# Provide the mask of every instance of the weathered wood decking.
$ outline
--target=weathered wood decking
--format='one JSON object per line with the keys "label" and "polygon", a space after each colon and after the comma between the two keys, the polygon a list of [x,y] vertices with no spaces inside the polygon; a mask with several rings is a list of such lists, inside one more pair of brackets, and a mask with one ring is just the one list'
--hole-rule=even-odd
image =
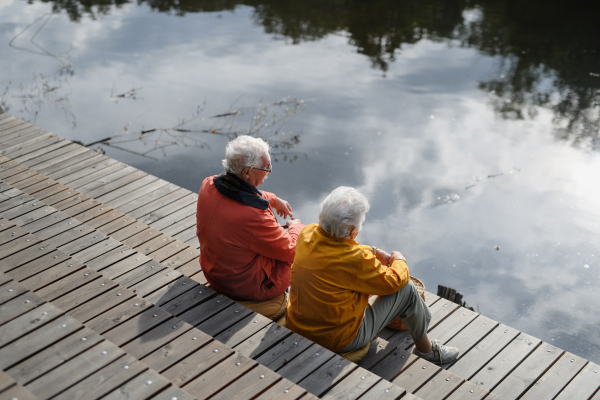
{"label": "weathered wood decking", "polygon": [[442,368],[411,356],[411,340],[406,332],[385,331],[374,341],[366,358],[356,365],[207,288],[198,259],[198,244],[195,234],[195,212],[196,194],[23,122],[7,114],[0,114],[0,369],[0,398],[85,399],[103,398],[168,399],[308,399],[316,397],[352,399],[519,399],[600,399],[600,367],[528,335],[427,293],[427,300],[433,315],[429,336],[462,349],[459,360]]}

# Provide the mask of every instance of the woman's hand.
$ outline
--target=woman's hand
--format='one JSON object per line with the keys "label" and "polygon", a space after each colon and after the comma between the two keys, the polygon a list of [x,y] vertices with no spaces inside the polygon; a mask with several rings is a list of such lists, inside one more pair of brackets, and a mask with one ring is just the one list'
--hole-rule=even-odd
{"label": "woman's hand", "polygon": [[398,259],[402,260],[406,262],[406,260],[404,256],[399,252],[397,251],[393,251],[391,254],[389,261],[389,265],[391,266],[391,265],[394,261]]}
{"label": "woman's hand", "polygon": [[273,208],[275,208],[276,211],[279,216],[283,218],[292,217],[293,217],[292,209],[288,202],[278,197],[276,199],[276,203]]}
{"label": "woman's hand", "polygon": [[289,220],[286,223],[285,227],[286,229],[290,227],[295,224],[300,223],[301,223],[300,219],[295,219],[293,218]]}
{"label": "woman's hand", "polygon": [[376,249],[375,257],[384,265],[388,265],[389,264],[390,254],[380,249]]}

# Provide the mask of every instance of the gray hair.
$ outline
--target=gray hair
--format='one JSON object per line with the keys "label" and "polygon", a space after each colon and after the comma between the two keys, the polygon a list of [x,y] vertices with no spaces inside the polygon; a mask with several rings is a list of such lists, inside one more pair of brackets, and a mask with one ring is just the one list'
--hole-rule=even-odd
{"label": "gray hair", "polygon": [[226,159],[222,160],[222,164],[227,172],[237,175],[241,174],[242,170],[246,168],[257,168],[261,166],[261,157],[269,153],[270,147],[263,139],[251,137],[252,136],[242,135],[229,142],[226,147]]}
{"label": "gray hair", "polygon": [[354,188],[341,186],[331,192],[320,205],[319,222],[320,227],[337,239],[349,239],[352,228],[360,230],[365,219],[365,215],[368,211],[370,207],[367,198]]}

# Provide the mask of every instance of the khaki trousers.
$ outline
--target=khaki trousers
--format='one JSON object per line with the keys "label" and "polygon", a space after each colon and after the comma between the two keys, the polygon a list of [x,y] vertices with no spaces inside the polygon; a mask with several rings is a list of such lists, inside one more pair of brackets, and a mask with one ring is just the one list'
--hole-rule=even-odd
{"label": "khaki trousers", "polygon": [[238,303],[276,322],[283,314],[286,311],[288,299],[288,295],[285,291],[283,294],[272,299],[260,301],[238,301]]}
{"label": "khaki trousers", "polygon": [[373,303],[368,305],[365,310],[365,314],[357,335],[349,345],[343,349],[336,352],[339,353],[347,353],[362,348],[374,338],[388,324],[398,316],[404,321],[413,340],[417,341],[425,337],[431,318],[431,314],[427,306],[420,296],[415,286],[410,281],[402,289],[393,294],[385,296],[378,296]]}

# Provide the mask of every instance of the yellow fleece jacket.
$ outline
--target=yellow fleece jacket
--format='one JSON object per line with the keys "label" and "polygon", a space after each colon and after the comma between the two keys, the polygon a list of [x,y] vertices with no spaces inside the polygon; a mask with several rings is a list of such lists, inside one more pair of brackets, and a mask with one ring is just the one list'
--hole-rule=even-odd
{"label": "yellow fleece jacket", "polygon": [[382,265],[372,253],[370,246],[362,245],[353,240],[336,240],[316,224],[307,225],[301,232],[297,241],[295,258],[291,268],[291,282],[290,297],[287,309],[286,325],[290,329],[333,351],[338,351],[349,345],[357,334],[363,319],[369,295],[388,295],[396,292],[406,285],[409,280],[409,269],[403,260],[395,260],[390,267]]}

